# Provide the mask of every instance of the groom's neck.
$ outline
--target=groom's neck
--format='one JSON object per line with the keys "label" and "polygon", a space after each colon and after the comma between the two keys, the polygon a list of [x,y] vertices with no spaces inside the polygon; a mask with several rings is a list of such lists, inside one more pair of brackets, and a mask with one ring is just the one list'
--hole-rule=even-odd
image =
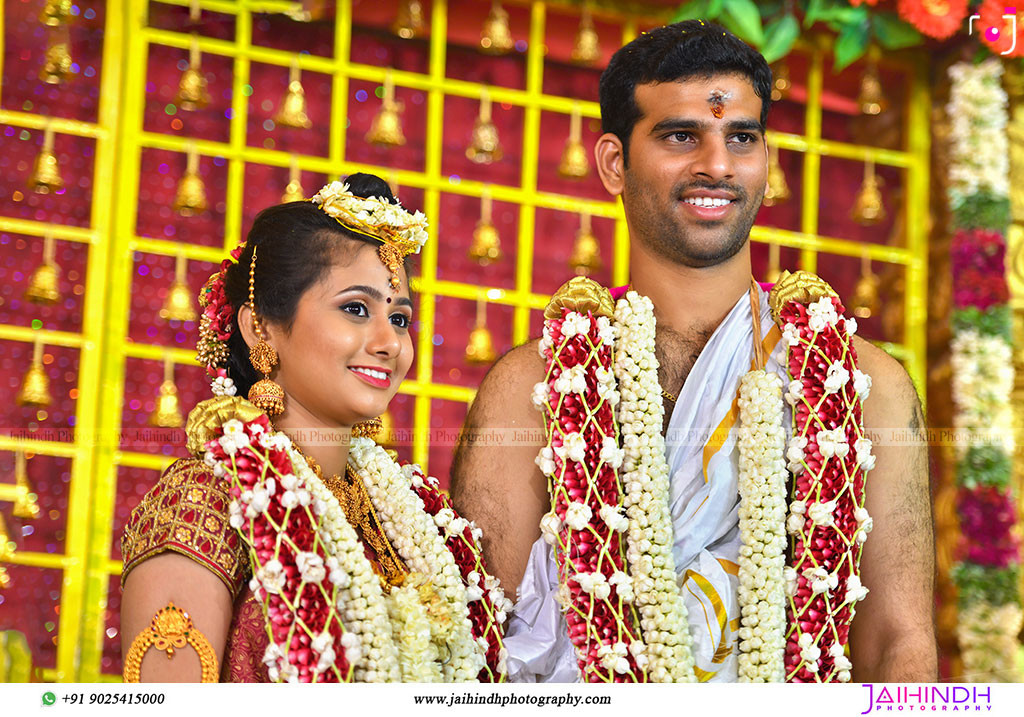
{"label": "groom's neck", "polygon": [[652,299],[659,324],[683,336],[714,331],[751,285],[750,241],[735,256],[717,266],[696,268],[674,263],[654,253],[640,242],[633,241],[630,254],[631,288]]}

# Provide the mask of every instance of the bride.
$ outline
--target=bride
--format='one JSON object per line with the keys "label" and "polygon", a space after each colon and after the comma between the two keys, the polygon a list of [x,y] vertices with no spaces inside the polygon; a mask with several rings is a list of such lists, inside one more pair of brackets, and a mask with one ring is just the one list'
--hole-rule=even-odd
{"label": "bride", "polygon": [[123,535],[122,623],[125,681],[463,681],[504,679],[503,623],[510,604],[482,564],[479,529],[453,512],[445,493],[415,465],[400,465],[370,437],[413,362],[412,313],[406,259],[427,241],[426,218],[403,209],[382,179],[358,173],[324,188],[310,201],[278,205],[260,212],[247,238],[203,288],[199,356],[211,378],[214,398],[199,404],[187,419],[188,456],[172,464],[133,512]]}

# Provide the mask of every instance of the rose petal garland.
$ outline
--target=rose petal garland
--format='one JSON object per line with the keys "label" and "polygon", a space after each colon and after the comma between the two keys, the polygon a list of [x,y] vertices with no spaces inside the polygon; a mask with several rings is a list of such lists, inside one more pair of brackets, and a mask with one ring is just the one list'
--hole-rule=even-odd
{"label": "rose petal garland", "polygon": [[794,476],[787,530],[793,535],[792,558],[785,571],[789,623],[785,659],[787,681],[799,682],[850,681],[852,665],[846,653],[850,626],[857,602],[865,597],[868,589],[860,583],[859,566],[861,550],[873,523],[864,506],[865,473],[874,466],[871,442],[864,434],[861,404],[870,392],[871,379],[857,369],[855,350],[851,338],[857,329],[855,319],[842,317],[843,305],[831,295],[806,304],[791,300],[781,309],[780,320],[786,324],[782,335],[789,346],[787,361],[791,381],[785,399],[793,408],[793,434],[787,451],[788,467]]}
{"label": "rose petal garland", "polygon": [[[355,439],[350,454],[353,468],[362,475],[387,536],[408,566],[428,578],[427,584],[411,583],[385,596],[358,537],[331,491],[320,481],[283,433],[271,433],[266,415],[248,421],[224,420],[207,444],[204,459],[217,476],[228,476],[231,482],[230,522],[249,547],[254,572],[250,585],[264,609],[270,643],[264,657],[272,681],[472,681],[479,675],[503,677],[502,622],[509,605],[495,579],[484,572],[478,545],[479,531],[466,523],[470,535],[450,535],[438,529],[433,513],[427,512],[419,490],[423,475],[414,467],[399,467],[387,453],[367,439]],[[489,590],[482,612],[493,617],[473,619],[468,603],[480,601],[467,584],[476,569]],[[447,538],[461,547],[457,553],[447,549]],[[424,601],[424,594],[437,596],[437,600]],[[486,658],[495,644],[493,661]]]}
{"label": "rose petal garland", "polygon": [[506,654],[503,643],[504,624],[513,606],[510,600],[506,598],[497,578],[489,574],[484,564],[480,540],[483,532],[471,521],[467,521],[456,513],[448,497],[440,488],[436,478],[425,476],[415,464],[403,464],[402,469],[410,481],[412,488],[424,503],[424,509],[433,519],[438,531],[452,555],[465,585],[473,636],[485,654],[486,664],[476,678],[482,682],[503,682],[506,677]]}
{"label": "rose petal garland", "polygon": [[783,584],[787,542],[786,529],[786,485],[788,477],[784,455],[784,443],[782,382],[778,375],[758,369],[746,374],[741,381],[739,401],[739,527],[742,540],[739,557],[739,601],[742,606],[741,613],[738,677],[741,682],[782,682],[785,678],[784,654],[786,639],[786,597]]}
{"label": "rose petal garland", "polygon": [[952,85],[948,111],[954,128],[949,197],[957,227],[952,246],[954,305],[952,350],[954,423],[963,438],[957,448],[958,513],[961,517],[960,563],[951,572],[958,587],[960,612],[957,632],[964,664],[964,678],[971,681],[1017,681],[1022,679],[1015,661],[1022,618],[1019,584],[1020,545],[1011,472],[1012,428],[1009,401],[1014,380],[1007,287],[1004,273],[1005,251],[1004,233],[1009,222],[1007,126],[1007,98],[1000,80],[1003,65],[993,58],[979,64],[959,63],[949,69]]}
{"label": "rose petal garland", "polygon": [[633,603],[635,579],[627,574],[622,535],[630,523],[623,514],[623,493],[615,470],[624,462],[613,408],[619,400],[612,371],[614,330],[609,317],[563,310],[557,318],[547,320],[539,350],[547,365],[546,380],[535,387],[533,401],[543,413],[548,441],[536,461],[548,479],[551,509],[540,525],[545,540],[554,547],[560,585],[558,593],[584,682],[645,681],[648,658]]}

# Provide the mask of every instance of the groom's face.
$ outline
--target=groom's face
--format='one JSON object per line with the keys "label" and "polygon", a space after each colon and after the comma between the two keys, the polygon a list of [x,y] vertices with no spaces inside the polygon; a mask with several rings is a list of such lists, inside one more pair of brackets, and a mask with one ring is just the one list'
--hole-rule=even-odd
{"label": "groom's face", "polygon": [[765,193],[767,174],[767,154],[764,133],[760,120],[761,102],[748,78],[738,75],[718,75],[708,78],[637,86],[634,96],[642,114],[630,137],[628,166],[624,168],[623,200],[632,235],[659,254],[678,263],[695,267],[717,266],[742,250]]}

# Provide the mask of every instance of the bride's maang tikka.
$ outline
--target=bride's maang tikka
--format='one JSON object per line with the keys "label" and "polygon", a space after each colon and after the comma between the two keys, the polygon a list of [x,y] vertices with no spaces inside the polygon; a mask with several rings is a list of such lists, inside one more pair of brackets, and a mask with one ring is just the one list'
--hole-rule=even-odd
{"label": "bride's maang tikka", "polygon": [[391,273],[390,285],[396,291],[400,285],[398,273],[406,256],[419,253],[428,238],[428,224],[426,216],[420,211],[410,213],[398,203],[393,204],[386,199],[374,197],[364,198],[352,194],[347,184],[335,180],[321,189],[311,200],[348,230],[370,237],[381,242],[378,252],[381,260]]}

